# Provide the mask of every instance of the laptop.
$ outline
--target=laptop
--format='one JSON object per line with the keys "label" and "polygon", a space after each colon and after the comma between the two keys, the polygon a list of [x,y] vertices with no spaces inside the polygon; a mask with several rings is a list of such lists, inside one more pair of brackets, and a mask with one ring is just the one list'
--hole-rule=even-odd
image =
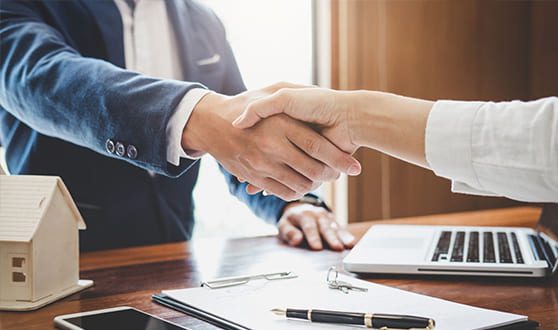
{"label": "laptop", "polygon": [[445,226],[399,225],[373,225],[365,235],[347,256],[343,260],[345,270],[358,273],[425,274],[528,277],[544,277],[551,276],[557,272],[558,264],[558,205],[549,205],[544,208],[536,228],[506,227]]}

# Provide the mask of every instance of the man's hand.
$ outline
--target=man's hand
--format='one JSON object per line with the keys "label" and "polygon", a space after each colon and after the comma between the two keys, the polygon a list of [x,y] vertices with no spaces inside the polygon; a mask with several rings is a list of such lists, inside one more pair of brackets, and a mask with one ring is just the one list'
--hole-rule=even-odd
{"label": "man's hand", "polygon": [[[354,118],[351,112],[351,98],[346,97],[347,92],[340,92],[328,89],[318,88],[283,88],[270,95],[257,99],[249,104],[241,115],[233,122],[233,126],[245,129],[251,127],[266,118],[279,114],[286,114],[295,119],[315,125],[321,134],[334,143],[342,150],[350,154],[354,153],[359,146],[354,140],[353,131],[350,126],[351,122]],[[248,192],[253,193],[263,190],[256,183],[246,180],[250,183],[247,187]]]}
{"label": "man's hand", "polygon": [[303,89],[293,88],[282,88],[271,95],[257,99],[249,104],[244,111],[232,124],[237,128],[249,128],[264,119],[274,115],[284,113],[295,119],[305,122],[315,124],[326,137],[347,153],[354,153],[359,146],[354,140],[350,126],[352,118],[351,104],[353,100],[346,95],[352,92],[342,92],[321,88],[307,88]]}
{"label": "man's hand", "polygon": [[233,97],[229,97],[214,93],[208,93],[196,106],[183,132],[182,147],[186,150],[202,153],[207,152],[220,162],[230,173],[251,183],[285,200],[296,200],[317,187],[323,182],[336,179],[340,171],[354,175],[360,173],[360,163],[349,154],[341,150],[325,138],[306,125],[285,115],[271,118],[248,129],[239,129],[230,124],[237,118],[250,102],[271,94],[288,85],[279,84],[260,90],[247,92]]}
{"label": "man's hand", "polygon": [[346,248],[352,248],[355,243],[355,238],[347,231],[339,226],[335,220],[334,215],[323,208],[303,203],[298,203],[294,202],[287,205],[281,218],[278,223],[279,237],[290,245],[295,246],[301,245],[305,238],[309,247],[314,250],[321,250],[324,246],[324,241],[332,250],[341,251]]}

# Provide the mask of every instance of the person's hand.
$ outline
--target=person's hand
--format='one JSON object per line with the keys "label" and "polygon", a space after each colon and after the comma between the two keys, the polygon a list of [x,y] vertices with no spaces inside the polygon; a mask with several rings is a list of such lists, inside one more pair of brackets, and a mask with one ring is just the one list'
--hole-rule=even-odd
{"label": "person's hand", "polygon": [[234,126],[240,128],[248,128],[265,118],[281,113],[286,114],[293,118],[313,124],[319,128],[322,134],[344,151],[351,153],[360,147],[371,148],[423,167],[429,168],[425,153],[425,134],[428,117],[434,105],[432,101],[418,99],[377,91],[337,91],[320,88],[307,88],[303,89],[289,88],[284,88],[266,97],[256,100],[247,106],[242,115],[233,122]]}
{"label": "person's hand", "polygon": [[352,154],[359,146],[353,139],[353,131],[350,126],[352,118],[350,102],[353,100],[345,95],[351,92],[342,92],[321,88],[283,88],[270,95],[255,100],[249,104],[243,112],[233,123],[235,127],[244,129],[251,127],[263,119],[277,114],[284,113],[295,119],[305,122],[315,124],[326,137],[344,151]]}
{"label": "person's hand", "polygon": [[229,97],[214,93],[210,93],[202,98],[195,108],[183,132],[182,145],[183,149],[200,153],[207,152],[222,164],[230,173],[259,187],[285,200],[297,200],[323,182],[336,179],[340,171],[354,175],[360,173],[360,163],[349,154],[341,150],[325,138],[306,125],[285,115],[271,118],[248,129],[237,129],[231,124],[250,102],[271,94],[287,85],[279,84],[260,90],[243,93],[233,97]]}
{"label": "person's hand", "polygon": [[[232,124],[236,127],[244,129],[251,127],[266,118],[282,113],[301,121],[313,124],[319,129],[320,133],[346,152],[351,154],[355,152],[359,145],[355,143],[352,135],[353,131],[350,126],[351,114],[350,99],[343,96],[348,92],[340,92],[328,89],[318,88],[283,88],[270,95],[255,100],[249,104],[243,112]],[[253,193],[260,192],[263,188],[248,180],[247,192]]]}
{"label": "person's hand", "polygon": [[278,223],[279,237],[291,246],[299,246],[306,240],[309,247],[314,250],[320,250],[324,248],[324,243],[331,249],[337,251],[341,251],[347,248],[352,248],[355,243],[355,238],[347,231],[339,226],[335,220],[334,215],[323,208],[308,204],[294,202],[287,205]]}

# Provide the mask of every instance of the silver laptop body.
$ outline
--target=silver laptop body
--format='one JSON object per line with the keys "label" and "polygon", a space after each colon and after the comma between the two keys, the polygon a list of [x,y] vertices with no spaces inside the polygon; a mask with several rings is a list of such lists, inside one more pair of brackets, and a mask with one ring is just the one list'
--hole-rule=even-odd
{"label": "silver laptop body", "polygon": [[552,206],[544,210],[536,229],[512,227],[442,226],[392,225],[373,225],[343,261],[346,270],[359,273],[377,273],[465,275],[532,277],[546,277],[556,273],[558,266],[558,207]]}

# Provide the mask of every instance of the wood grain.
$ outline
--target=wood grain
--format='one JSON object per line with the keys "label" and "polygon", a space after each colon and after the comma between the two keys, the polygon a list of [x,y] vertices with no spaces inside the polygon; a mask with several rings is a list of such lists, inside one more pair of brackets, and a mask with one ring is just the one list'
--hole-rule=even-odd
{"label": "wood grain", "polygon": [[[95,287],[74,295],[34,312],[0,312],[0,330],[23,329],[53,329],[52,320],[57,315],[125,305],[134,307],[195,329],[215,329],[212,326],[151,302],[150,296],[163,290],[198,286],[202,279],[251,273],[281,268],[302,272],[310,270],[325,270],[332,265],[341,266],[341,261],[347,252],[339,253],[328,251],[312,252],[304,249],[285,246],[274,237],[258,237],[252,238],[225,240],[212,239],[162,245],[103,251],[83,254],[81,258],[81,278],[95,280]],[[372,281],[415,292],[482,307],[523,314],[544,324],[543,329],[556,329],[558,322],[558,279],[526,279],[466,277],[377,275],[365,277]],[[515,208],[509,209],[451,214],[390,220],[389,223],[429,224],[534,226],[541,210],[534,208]],[[360,238],[370,226],[378,221],[349,225],[349,230]]]}
{"label": "wood grain", "polygon": [[[558,94],[558,18],[558,1],[504,1],[482,0],[461,1],[365,0],[332,1],[332,44],[339,48],[332,50],[332,87],[342,89],[359,89],[378,90],[429,99],[493,100],[529,99]],[[507,199],[480,197],[451,193],[450,181],[435,176],[432,172],[403,162],[372,150],[361,150],[356,154],[363,166],[363,174],[349,180],[349,221],[355,222],[368,220],[514,206],[519,204]]]}

